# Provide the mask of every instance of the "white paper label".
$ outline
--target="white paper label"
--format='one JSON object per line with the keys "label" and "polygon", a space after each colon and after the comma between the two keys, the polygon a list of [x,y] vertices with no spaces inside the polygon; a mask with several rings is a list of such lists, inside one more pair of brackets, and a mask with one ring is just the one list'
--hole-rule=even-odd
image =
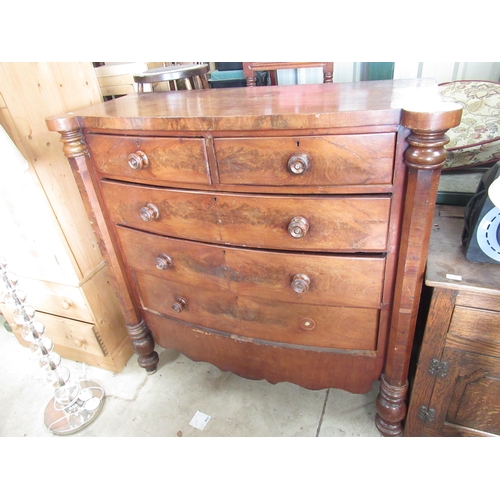
{"label": "white paper label", "polygon": [[189,424],[190,425],[200,430],[203,430],[207,424],[211,417],[199,411],[196,412],[196,413]]}

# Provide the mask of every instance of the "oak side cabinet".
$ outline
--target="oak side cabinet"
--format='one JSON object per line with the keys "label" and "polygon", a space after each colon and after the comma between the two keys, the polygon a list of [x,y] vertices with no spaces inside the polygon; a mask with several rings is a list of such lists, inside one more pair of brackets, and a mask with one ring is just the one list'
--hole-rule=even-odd
{"label": "oak side cabinet", "polygon": [[436,209],[430,244],[425,281],[432,294],[405,427],[405,436],[500,436],[500,265],[470,262],[465,258],[461,244],[461,234],[463,227],[463,209],[438,205]]}

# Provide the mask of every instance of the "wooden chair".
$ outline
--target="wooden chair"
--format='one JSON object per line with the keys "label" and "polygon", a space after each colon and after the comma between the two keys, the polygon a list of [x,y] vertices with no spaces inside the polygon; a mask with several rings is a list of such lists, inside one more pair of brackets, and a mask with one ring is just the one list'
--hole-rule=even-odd
{"label": "wooden chair", "polygon": [[333,74],[334,66],[333,62],[243,62],[243,71],[248,86],[255,86],[255,73],[259,71],[270,71],[271,85],[277,85],[277,70],[288,69],[313,68],[321,67],[323,71],[323,83],[333,83]]}
{"label": "wooden chair", "polygon": [[174,64],[161,67],[153,68],[138,74],[133,75],[134,81],[138,86],[138,92],[144,92],[144,84],[157,84],[163,82],[167,82],[168,86],[168,90],[177,90],[183,87],[178,86],[178,81],[182,81],[185,89],[190,90],[197,88],[209,89],[209,87],[206,75],[210,67],[206,64]]}

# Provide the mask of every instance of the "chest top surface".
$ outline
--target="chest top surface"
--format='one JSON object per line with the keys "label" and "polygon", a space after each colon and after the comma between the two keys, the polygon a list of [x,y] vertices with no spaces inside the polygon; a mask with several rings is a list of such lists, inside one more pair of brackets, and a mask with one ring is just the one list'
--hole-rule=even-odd
{"label": "chest top surface", "polygon": [[440,99],[434,79],[413,79],[370,82],[234,88],[133,94],[64,115],[53,117],[47,121],[52,130],[69,130],[77,127],[116,130],[202,131],[289,130],[336,127],[395,125],[400,123],[401,110],[406,103],[416,102],[437,103]]}

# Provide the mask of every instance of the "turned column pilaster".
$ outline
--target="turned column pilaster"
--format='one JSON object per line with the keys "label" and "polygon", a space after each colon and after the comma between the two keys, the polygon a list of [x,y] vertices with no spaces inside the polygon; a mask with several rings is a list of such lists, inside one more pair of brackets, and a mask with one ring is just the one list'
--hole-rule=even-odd
{"label": "turned column pilaster", "polygon": [[404,158],[407,168],[407,178],[394,299],[387,356],[377,403],[376,425],[382,434],[388,436],[402,435],[404,419],[406,415],[407,376],[425,268],[440,173],[447,157],[445,146],[449,140],[445,134],[447,130],[460,124],[462,109],[457,103],[437,103],[436,109],[432,111],[413,109],[403,109],[401,124],[412,132],[407,139],[408,147],[405,152]]}
{"label": "turned column pilaster", "polygon": [[154,350],[155,344],[151,333],[143,319],[140,312],[133,299],[131,287],[121,261],[115,251],[115,238],[101,210],[100,196],[97,180],[89,167],[91,159],[82,131],[76,118],[70,115],[46,120],[48,129],[61,134],[62,149],[71,167],[89,218],[97,237],[101,252],[108,265],[111,281],[114,287],[131,341],[134,352],[138,355],[138,364],[149,372],[155,372],[159,359],[158,355]]}

